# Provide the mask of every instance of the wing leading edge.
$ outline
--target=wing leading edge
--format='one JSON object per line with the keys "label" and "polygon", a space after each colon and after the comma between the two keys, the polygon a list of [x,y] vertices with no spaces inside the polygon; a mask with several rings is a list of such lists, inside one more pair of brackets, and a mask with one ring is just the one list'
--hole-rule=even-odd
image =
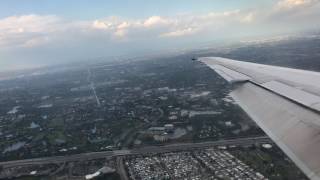
{"label": "wing leading edge", "polygon": [[280,67],[237,61],[223,58],[211,57],[203,57],[198,60],[207,65],[228,81],[231,83],[238,83],[230,94],[235,100],[248,114],[275,142],[297,165],[311,180],[320,180],[320,80],[320,73]]}

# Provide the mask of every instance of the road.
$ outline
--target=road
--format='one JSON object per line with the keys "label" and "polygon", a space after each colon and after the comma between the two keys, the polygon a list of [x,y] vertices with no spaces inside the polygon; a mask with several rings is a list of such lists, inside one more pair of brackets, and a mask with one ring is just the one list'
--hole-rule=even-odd
{"label": "road", "polygon": [[121,180],[129,180],[129,176],[128,178],[124,163],[123,156],[118,156],[117,159],[117,169],[118,173],[120,176]]}
{"label": "road", "polygon": [[87,79],[90,84],[90,88],[92,89],[93,94],[95,97],[98,107],[102,106],[101,105],[101,104],[96,92],[94,83],[91,79],[92,74],[90,69],[88,69],[88,75]]}
{"label": "road", "polygon": [[237,146],[242,145],[244,146],[259,143],[273,143],[269,137],[265,136],[259,137],[253,137],[233,139],[226,140],[212,141],[203,142],[195,143],[179,143],[162,146],[152,146],[144,147],[128,150],[120,150],[110,151],[94,152],[65,156],[57,156],[40,158],[20,160],[10,161],[4,162],[0,162],[0,166],[4,168],[21,166],[30,165],[37,165],[63,163],[65,162],[91,160],[109,157],[123,156],[132,155],[146,154],[153,153],[162,153],[175,151],[179,151],[199,149],[210,147],[220,146],[237,145]]}

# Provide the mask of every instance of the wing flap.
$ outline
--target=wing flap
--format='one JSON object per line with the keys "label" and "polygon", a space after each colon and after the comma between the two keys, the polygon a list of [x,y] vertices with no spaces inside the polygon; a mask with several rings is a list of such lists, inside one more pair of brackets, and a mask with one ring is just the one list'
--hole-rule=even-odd
{"label": "wing flap", "polygon": [[248,82],[241,85],[230,94],[235,100],[248,114],[268,135],[296,164],[311,180],[320,180],[320,158],[319,154],[320,146],[320,130],[318,126],[314,126],[308,123],[305,123],[306,120],[311,122],[315,119],[320,119],[318,114],[300,106],[267,90]]}
{"label": "wing flap", "polygon": [[319,106],[317,106],[320,102],[320,97],[316,95],[310,93],[296,88],[277,81],[271,81],[267,82],[260,85],[274,92],[287,98],[305,106],[315,110],[320,111],[320,110]]}

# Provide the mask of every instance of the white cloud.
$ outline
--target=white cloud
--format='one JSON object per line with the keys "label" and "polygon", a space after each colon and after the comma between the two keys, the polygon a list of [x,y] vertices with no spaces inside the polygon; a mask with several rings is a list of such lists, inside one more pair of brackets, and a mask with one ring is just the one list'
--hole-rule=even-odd
{"label": "white cloud", "polygon": [[[285,32],[311,28],[320,24],[318,19],[320,16],[320,5],[319,0],[279,0],[271,6],[263,8],[242,9],[242,10],[237,9],[223,12],[211,12],[200,14],[181,14],[170,16],[152,16],[145,18],[129,18],[112,16],[94,20],[81,21],[69,20],[53,15],[33,15],[13,16],[0,19],[0,54],[6,56],[18,54],[17,51],[22,49],[30,51],[34,50],[34,57],[38,57],[38,52],[42,52],[42,49],[47,49],[42,53],[50,55],[50,52],[53,58],[59,54],[68,54],[72,57],[78,55],[80,48],[82,53],[87,54],[91,53],[95,55],[110,53],[115,53],[132,52],[136,49],[148,49],[163,46],[171,45],[175,47],[179,42],[182,47],[187,42],[192,42],[195,40],[211,41],[216,39],[233,38],[240,38],[244,36],[267,35],[274,33]],[[44,54],[44,58],[48,58]]]}
{"label": "white cloud", "polygon": [[251,12],[249,13],[242,18],[241,21],[242,22],[246,23],[250,23],[254,21],[255,17],[254,18],[254,13]]}
{"label": "white cloud", "polygon": [[320,16],[320,0],[279,0],[273,7],[270,11],[260,15],[263,23],[271,25],[276,28],[280,30],[286,30],[287,32],[298,31],[315,28],[320,25],[320,21],[318,19]]}
{"label": "white cloud", "polygon": [[197,30],[192,28],[185,28],[187,29],[182,29],[170,32],[165,33],[160,35],[160,37],[177,37],[181,36],[190,35],[196,33]]}
{"label": "white cloud", "polygon": [[111,25],[112,24],[107,24],[98,20],[95,20],[92,25],[93,28],[98,29],[108,29]]}
{"label": "white cloud", "polygon": [[47,37],[43,37],[58,30],[64,28],[59,26],[61,20],[56,16],[52,16],[26,15],[24,16],[13,16],[5,18],[0,20],[0,38],[1,40],[0,45],[5,46],[21,46],[30,47],[33,45],[40,45],[40,42],[45,42],[44,39],[48,39]]}
{"label": "white cloud", "polygon": [[57,28],[54,26],[59,20],[60,19],[56,16],[49,16],[29,15],[26,15],[22,16],[13,16],[5,18],[1,20],[0,21],[0,30],[1,32],[12,33],[33,32],[37,33],[38,32],[46,32],[55,30]]}
{"label": "white cloud", "polygon": [[159,25],[163,25],[169,23],[168,20],[165,19],[159,16],[152,16],[150,17],[144,21],[143,25],[146,27],[150,27]]}
{"label": "white cloud", "polygon": [[288,9],[304,6],[310,5],[316,3],[320,2],[317,0],[282,0],[278,2],[277,7],[283,9]]}
{"label": "white cloud", "polygon": [[123,22],[116,27],[119,29],[125,29],[131,26],[130,25],[128,22],[125,21]]}
{"label": "white cloud", "polygon": [[[168,38],[179,37],[187,37],[195,34],[211,36],[224,37],[228,37],[224,31],[232,31],[236,27],[239,29],[246,28],[255,31],[264,31],[260,29],[259,24],[268,25],[269,22],[276,23],[290,22],[290,27],[299,26],[299,22],[295,24],[291,22],[298,19],[310,18],[320,10],[316,6],[320,0],[279,0],[274,6],[272,10],[261,9],[241,10],[238,9],[224,12],[210,12],[203,14],[185,14],[168,17],[156,16],[151,16],[144,19],[129,19],[112,16],[91,21],[68,21],[53,15],[44,16],[36,15],[12,16],[0,20],[0,45],[8,47],[21,46],[27,47],[40,46],[38,45],[49,43],[58,39],[70,38],[69,35],[78,36],[76,38],[80,40],[84,37],[90,37],[94,36],[105,37],[100,39],[108,40],[108,44],[121,39],[126,39],[126,41],[153,40],[164,37]],[[234,30],[234,35],[239,32]]]}

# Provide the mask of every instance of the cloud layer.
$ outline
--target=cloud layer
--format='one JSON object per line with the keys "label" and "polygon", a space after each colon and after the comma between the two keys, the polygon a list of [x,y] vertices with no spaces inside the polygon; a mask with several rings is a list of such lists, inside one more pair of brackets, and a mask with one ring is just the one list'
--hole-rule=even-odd
{"label": "cloud layer", "polygon": [[169,49],[173,47],[182,47],[186,43],[210,41],[211,40],[220,39],[220,40],[233,38],[237,39],[245,37],[264,35],[270,35],[276,33],[283,33],[310,29],[311,28],[319,28],[320,6],[319,0],[279,0],[272,7],[245,9],[238,9],[222,12],[210,12],[202,14],[181,14],[169,17],[165,17],[156,15],[141,19],[135,19],[115,16],[98,19],[83,21],[71,21],[55,15],[31,15],[13,16],[0,19],[0,54],[2,54],[0,65],[7,61],[13,59],[17,62],[29,59],[38,59],[37,63],[42,62],[46,65],[46,59],[52,63],[52,56],[59,58],[61,62],[71,59],[75,59],[81,57],[94,57],[110,55],[118,55],[124,53],[133,53],[139,51],[154,49]]}

